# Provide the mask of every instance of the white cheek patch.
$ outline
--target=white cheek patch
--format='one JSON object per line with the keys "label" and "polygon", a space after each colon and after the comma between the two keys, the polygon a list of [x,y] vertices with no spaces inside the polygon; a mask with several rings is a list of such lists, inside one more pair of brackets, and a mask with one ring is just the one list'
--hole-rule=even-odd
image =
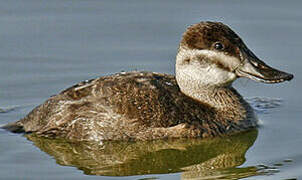
{"label": "white cheek patch", "polygon": [[178,72],[183,76],[186,77],[187,80],[191,80],[197,82],[199,83],[197,84],[203,84],[204,86],[219,85],[223,85],[228,84],[232,82],[236,79],[236,75],[234,73],[226,71],[223,69],[217,68],[214,64],[213,66],[201,67],[194,65],[188,65],[182,69]]}
{"label": "white cheek patch", "polygon": [[[201,84],[208,85],[206,86],[215,85],[219,85],[228,84],[232,82],[236,79],[236,75],[232,71],[237,68],[240,64],[240,60],[238,58],[227,55],[223,53],[209,50],[189,50],[185,49],[187,50],[182,50],[178,53],[177,58],[177,62],[176,63],[178,75],[188,77],[185,79],[193,79]],[[194,60],[189,63],[185,64],[183,59],[189,59]],[[202,62],[204,58],[207,62],[203,63]],[[192,59],[197,59],[198,57],[201,61],[195,60]]]}

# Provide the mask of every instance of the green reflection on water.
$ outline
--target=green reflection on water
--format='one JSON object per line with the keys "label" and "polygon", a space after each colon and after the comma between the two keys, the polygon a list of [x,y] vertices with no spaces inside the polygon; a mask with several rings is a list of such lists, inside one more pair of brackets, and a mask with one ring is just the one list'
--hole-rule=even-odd
{"label": "green reflection on water", "polygon": [[103,142],[102,144],[90,142],[69,142],[63,139],[51,139],[35,136],[33,133],[25,136],[43,151],[54,157],[57,163],[64,166],[74,166],[81,170],[86,174],[91,175],[116,176],[124,176],[148,174],[164,174],[169,173],[182,172],[182,179],[203,178],[211,178],[215,179],[222,178],[226,178],[230,179],[235,178],[246,177],[259,174],[256,167],[249,167],[237,168],[245,162],[245,154],[255,141],[259,132],[256,129],[251,131],[226,137],[209,139],[179,139],[132,142]]}

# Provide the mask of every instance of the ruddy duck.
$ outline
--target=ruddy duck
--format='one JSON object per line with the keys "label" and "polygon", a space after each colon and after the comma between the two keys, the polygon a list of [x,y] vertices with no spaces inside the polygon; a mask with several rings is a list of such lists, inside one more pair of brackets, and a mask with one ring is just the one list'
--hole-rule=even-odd
{"label": "ruddy duck", "polygon": [[176,58],[176,76],[151,72],[127,72],[85,81],[73,86],[50,98],[46,102],[32,110],[27,116],[17,122],[9,124],[3,127],[14,132],[34,133],[41,136],[52,137],[61,137],[76,141],[91,140],[95,141],[110,140],[146,140],[168,138],[210,137],[249,130],[257,126],[257,120],[251,107],[231,85],[238,77],[246,77],[263,83],[277,83],[292,79],[293,75],[272,68],[256,57],[247,47],[237,34],[224,24],[216,22],[201,22],[189,27],[183,35],[181,40]]}

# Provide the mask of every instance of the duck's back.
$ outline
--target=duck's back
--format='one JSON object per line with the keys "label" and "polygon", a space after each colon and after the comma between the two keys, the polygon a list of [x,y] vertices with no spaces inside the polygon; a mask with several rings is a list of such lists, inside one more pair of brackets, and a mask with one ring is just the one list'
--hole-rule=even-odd
{"label": "duck's back", "polygon": [[[33,132],[45,136],[49,136],[62,137],[77,140],[105,140],[138,139],[153,139],[169,137],[191,137],[201,136],[206,131],[207,127],[203,131],[202,128],[196,129],[196,125],[201,126],[203,122],[214,117],[214,113],[211,108],[192,99],[181,93],[174,76],[165,74],[146,72],[131,72],[127,73],[121,73],[110,76],[106,76],[91,80],[82,82],[63,91],[59,94],[50,98],[43,104],[37,107],[24,118],[14,124],[20,127],[26,132]],[[191,124],[195,124],[195,130],[184,133],[182,129]]]}

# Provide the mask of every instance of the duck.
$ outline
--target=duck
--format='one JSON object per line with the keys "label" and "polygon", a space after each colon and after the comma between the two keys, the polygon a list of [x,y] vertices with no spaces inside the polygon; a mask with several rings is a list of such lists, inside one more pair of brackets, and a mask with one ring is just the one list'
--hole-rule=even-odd
{"label": "duck", "polygon": [[18,121],[7,124],[1,128],[17,133],[32,133],[38,136],[53,138],[62,138],[74,141],[132,141],[179,138],[208,138],[233,134],[242,132],[257,128],[258,124],[258,119],[252,108],[236,90],[232,87],[232,83],[239,78],[247,78],[264,83],[278,83],[291,80],[294,75],[273,68],[263,62],[249,49],[238,35],[228,26],[220,22],[202,21],[187,28],[180,41],[176,57],[175,70],[175,75],[143,71],[122,72],[81,82],[51,97],[42,104],[33,109],[28,115]]}

